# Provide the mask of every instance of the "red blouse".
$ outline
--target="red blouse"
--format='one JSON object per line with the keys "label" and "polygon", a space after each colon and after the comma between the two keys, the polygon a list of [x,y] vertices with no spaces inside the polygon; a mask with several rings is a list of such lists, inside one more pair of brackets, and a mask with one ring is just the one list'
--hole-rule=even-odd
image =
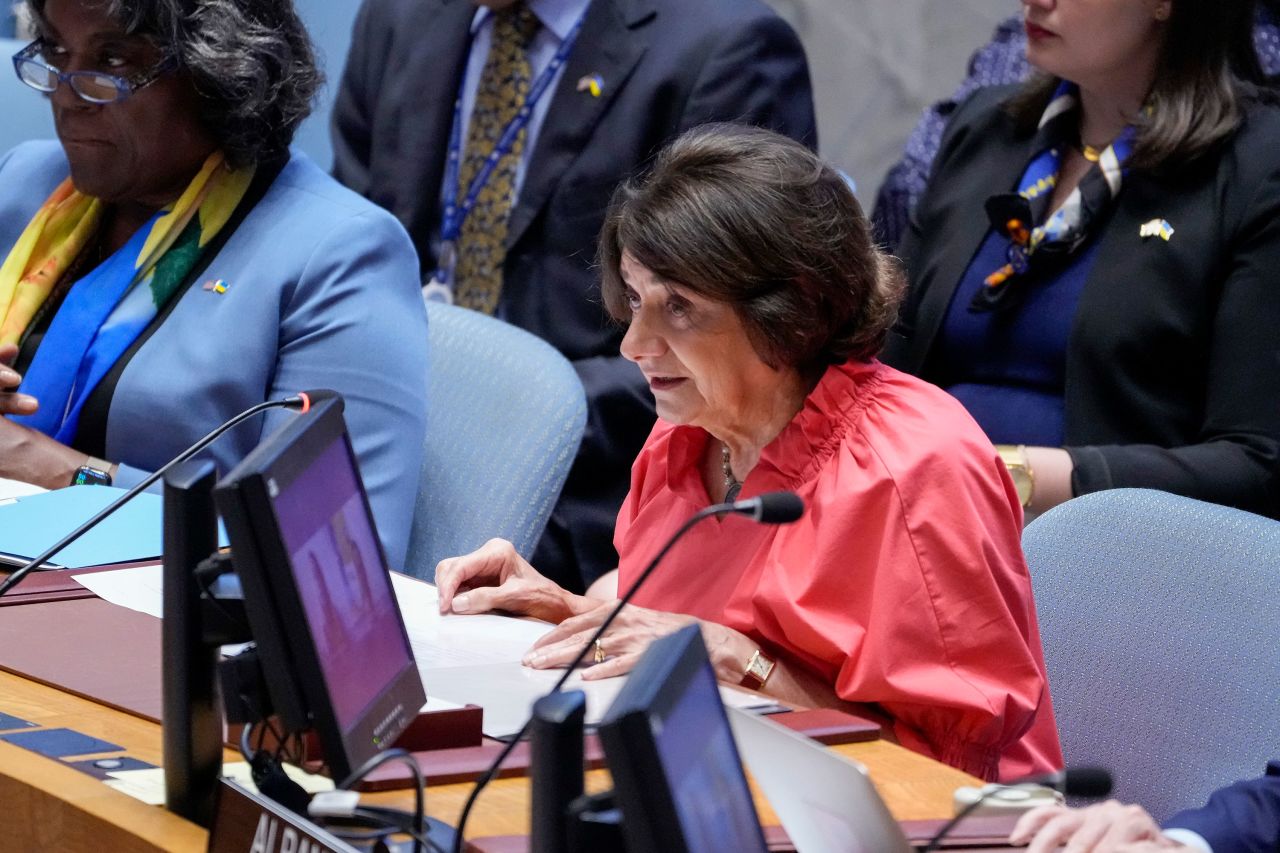
{"label": "red blouse", "polygon": [[[806,502],[806,515],[796,524],[768,527],[737,516],[703,522],[685,537],[636,597],[636,604],[724,624],[830,679],[844,700],[876,704],[891,716],[899,743],[985,779],[1008,778],[1062,767],[1028,572],[1020,547],[1021,511],[1012,483],[989,441],[957,402],[939,389],[874,361],[830,367],[791,423],[767,446],[743,485],[742,498],[773,490],[793,490]],[[659,421],[633,467],[631,491],[621,510],[614,538],[620,559],[619,589],[626,589],[676,527],[710,501],[699,472],[709,435],[701,429]]]}

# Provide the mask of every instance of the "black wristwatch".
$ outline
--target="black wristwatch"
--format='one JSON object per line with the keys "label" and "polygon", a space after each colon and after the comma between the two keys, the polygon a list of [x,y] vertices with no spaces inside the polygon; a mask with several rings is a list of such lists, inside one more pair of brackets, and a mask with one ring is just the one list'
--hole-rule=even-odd
{"label": "black wristwatch", "polygon": [[108,486],[112,485],[111,463],[90,456],[85,464],[80,467],[73,475],[70,485],[74,486],[81,485],[103,485]]}

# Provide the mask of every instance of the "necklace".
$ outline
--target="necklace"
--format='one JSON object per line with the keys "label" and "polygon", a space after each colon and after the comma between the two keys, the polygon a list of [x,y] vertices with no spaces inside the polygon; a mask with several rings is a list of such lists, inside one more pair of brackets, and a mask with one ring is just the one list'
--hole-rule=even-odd
{"label": "necklace", "polygon": [[1093,163],[1097,163],[1100,159],[1102,155],[1102,149],[1097,148],[1086,143],[1081,142],[1081,153],[1088,162]]}
{"label": "necklace", "polygon": [[726,491],[724,502],[731,503],[736,500],[742,488],[742,483],[737,479],[732,470],[731,463],[730,451],[727,445],[722,445],[722,468],[724,476]]}

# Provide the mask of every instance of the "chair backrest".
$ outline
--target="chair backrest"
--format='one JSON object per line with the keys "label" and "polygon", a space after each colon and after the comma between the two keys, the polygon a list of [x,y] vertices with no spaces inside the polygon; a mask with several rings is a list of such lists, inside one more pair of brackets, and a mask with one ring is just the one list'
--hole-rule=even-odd
{"label": "chair backrest", "polygon": [[1095,493],[1071,500],[1034,521],[1024,532],[1023,543],[1032,576],[1054,706],[1067,765],[1103,765],[1116,775],[1115,797],[1144,805],[1158,820],[1202,803],[1211,791],[1234,780],[1261,775],[1267,760],[1280,756],[1280,522],[1232,509],[1152,490],[1124,489]]}
{"label": "chair backrest", "polygon": [[0,155],[23,142],[35,139],[53,139],[55,135],[51,106],[47,97],[23,84],[14,72],[11,57],[25,46],[27,42],[6,38],[0,38],[0,105],[3,105],[4,117],[0,124]]}
{"label": "chair backrest", "polygon": [[431,581],[438,560],[472,551],[493,536],[508,539],[523,556],[532,554],[578,449],[586,422],[585,394],[573,366],[551,346],[527,332],[474,311],[429,302],[428,422],[419,492],[405,572]]}

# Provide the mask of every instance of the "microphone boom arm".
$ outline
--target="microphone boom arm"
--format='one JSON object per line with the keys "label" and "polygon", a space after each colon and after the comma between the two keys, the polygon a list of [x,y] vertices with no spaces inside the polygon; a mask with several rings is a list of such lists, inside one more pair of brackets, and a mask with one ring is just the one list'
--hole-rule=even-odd
{"label": "microphone boom arm", "polygon": [[259,403],[220,425],[166,464],[148,476],[49,548],[13,572],[0,583],[0,597],[6,593],[29,574],[112,514],[119,508],[156,482],[173,467],[199,453],[223,433],[247,419],[265,410],[281,407],[302,407],[304,411],[310,406],[310,397],[305,394]]}

